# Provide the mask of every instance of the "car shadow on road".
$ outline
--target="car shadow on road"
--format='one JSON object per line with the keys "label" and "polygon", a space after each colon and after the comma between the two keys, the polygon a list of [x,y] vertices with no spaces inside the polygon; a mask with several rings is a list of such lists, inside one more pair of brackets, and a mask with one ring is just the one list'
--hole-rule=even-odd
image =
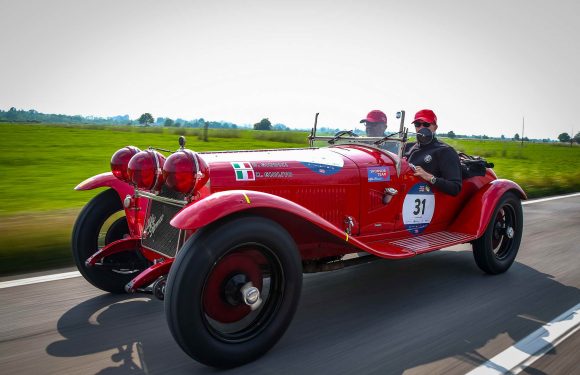
{"label": "car shadow on road", "polygon": [[[329,273],[305,274],[301,303],[292,324],[279,343],[263,357],[252,363],[226,372],[241,374],[340,374],[463,373],[483,363],[505,348],[520,340],[580,301],[580,290],[557,282],[548,275],[517,262],[506,274],[493,276],[485,275],[475,266],[470,251],[441,251],[423,257],[399,261],[380,261]],[[100,374],[183,374],[220,372],[195,362],[182,352],[171,336],[165,321],[162,302],[146,297],[105,295],[83,302],[65,313],[59,320],[57,327],[64,340],[51,343],[46,349],[48,354],[57,357],[82,357],[90,355],[90,371]]]}

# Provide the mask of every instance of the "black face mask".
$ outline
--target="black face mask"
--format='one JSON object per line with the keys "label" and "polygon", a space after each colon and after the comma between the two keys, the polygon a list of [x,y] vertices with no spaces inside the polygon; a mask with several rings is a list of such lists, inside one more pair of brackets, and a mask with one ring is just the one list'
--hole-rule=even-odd
{"label": "black face mask", "polygon": [[418,141],[420,145],[426,145],[432,142],[433,140],[434,135],[433,133],[430,129],[426,128],[420,128],[422,129],[418,130],[416,135],[417,137],[417,141]]}

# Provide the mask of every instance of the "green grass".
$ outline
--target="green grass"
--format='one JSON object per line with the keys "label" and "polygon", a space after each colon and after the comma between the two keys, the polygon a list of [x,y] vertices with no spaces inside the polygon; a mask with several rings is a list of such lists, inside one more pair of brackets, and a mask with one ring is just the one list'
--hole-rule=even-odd
{"label": "green grass", "polygon": [[70,240],[73,225],[79,210],[69,209],[35,213],[20,214],[7,217],[0,217],[0,275],[28,272],[35,270],[48,269],[72,265],[73,261],[70,248]]}
{"label": "green grass", "polygon": [[480,155],[495,164],[494,170],[499,178],[505,178],[517,182],[526,192],[530,198],[571,192],[580,191],[580,147],[561,144],[548,143],[524,143],[523,148],[519,142],[507,141],[450,140],[443,140],[457,149],[471,155]]}
{"label": "green grass", "polygon": [[[285,148],[307,146],[306,133],[290,132],[269,132],[238,129],[208,129],[209,142],[200,141],[202,129],[117,127],[101,125],[0,124],[0,275],[73,264],[70,254],[70,236],[73,223],[81,207],[99,191],[73,191],[76,185],[89,177],[109,170],[110,157],[118,149],[129,144],[142,148],[153,146],[168,149],[178,149],[178,135],[186,135],[188,148],[198,151]],[[527,144],[520,148],[520,143],[492,141],[457,140],[444,139],[458,150],[485,157],[496,165],[495,170],[498,177],[517,181],[531,197],[570,192],[580,191],[580,148],[554,144]]]}
{"label": "green grass", "polygon": [[79,126],[63,125],[30,125],[0,124],[0,176],[0,217],[23,212],[33,212],[82,207],[95,192],[77,192],[73,190],[77,184],[94,175],[110,170],[110,158],[116,150],[129,144],[144,149],[151,146],[174,150],[178,148],[178,135],[186,135],[187,147],[196,151],[302,147],[307,146],[306,133],[294,133],[289,137],[282,132],[272,133],[268,138],[259,132],[248,130],[226,129],[210,129],[208,133],[209,142],[204,142],[199,139],[200,129],[118,127],[98,125]]}

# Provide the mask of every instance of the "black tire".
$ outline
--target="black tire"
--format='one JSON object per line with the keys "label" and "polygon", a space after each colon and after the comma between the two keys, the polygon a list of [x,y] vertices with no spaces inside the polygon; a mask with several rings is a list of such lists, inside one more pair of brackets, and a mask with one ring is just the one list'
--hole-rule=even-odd
{"label": "black tire", "polygon": [[499,201],[494,211],[486,230],[482,236],[473,242],[473,252],[476,263],[480,269],[489,274],[498,274],[507,271],[515,260],[521,242],[523,227],[523,213],[520,199],[514,192],[506,192]]}
{"label": "black tire", "polygon": [[112,188],[98,194],[84,207],[75,223],[71,241],[73,257],[76,265],[83,277],[93,285],[98,288],[111,293],[125,293],[124,286],[138,274],[137,270],[142,270],[147,267],[147,263],[138,252],[125,252],[113,255],[104,259],[104,263],[110,263],[120,265],[116,268],[96,266],[88,268],[84,262],[101,247],[124,237],[129,231],[127,222],[119,196]]}
{"label": "black tire", "polygon": [[[302,284],[302,267],[299,252],[291,236],[277,223],[261,217],[247,216],[230,219],[201,230],[186,242],[176,257],[168,276],[165,298],[166,317],[171,333],[184,351],[194,359],[209,366],[225,368],[237,366],[254,360],[268,351],[280,338],[288,327],[295,313],[300,296]],[[232,298],[240,297],[239,285],[236,293],[230,294],[232,282],[241,279],[243,284],[249,280],[258,288],[263,299],[262,305],[253,312],[242,302],[238,304]]]}

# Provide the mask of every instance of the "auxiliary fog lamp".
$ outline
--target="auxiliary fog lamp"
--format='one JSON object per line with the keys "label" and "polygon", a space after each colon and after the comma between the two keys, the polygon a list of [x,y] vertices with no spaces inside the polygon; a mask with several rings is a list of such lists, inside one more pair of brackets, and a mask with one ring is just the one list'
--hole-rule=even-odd
{"label": "auxiliary fog lamp", "polygon": [[167,158],[163,168],[163,177],[167,186],[172,189],[187,195],[192,195],[205,185],[209,177],[208,173],[208,167],[204,160],[199,157],[196,153],[188,149],[182,148]]}
{"label": "auxiliary fog lamp", "polygon": [[158,152],[152,149],[137,152],[129,161],[127,170],[131,183],[140,189],[151,191],[159,191],[164,182],[162,170],[165,162],[165,157]]}
{"label": "auxiliary fog lamp", "polygon": [[128,164],[132,157],[141,151],[139,148],[132,146],[127,146],[120,149],[114,153],[111,159],[110,166],[111,164],[111,170],[114,176],[122,181],[129,183],[131,182],[128,173]]}

